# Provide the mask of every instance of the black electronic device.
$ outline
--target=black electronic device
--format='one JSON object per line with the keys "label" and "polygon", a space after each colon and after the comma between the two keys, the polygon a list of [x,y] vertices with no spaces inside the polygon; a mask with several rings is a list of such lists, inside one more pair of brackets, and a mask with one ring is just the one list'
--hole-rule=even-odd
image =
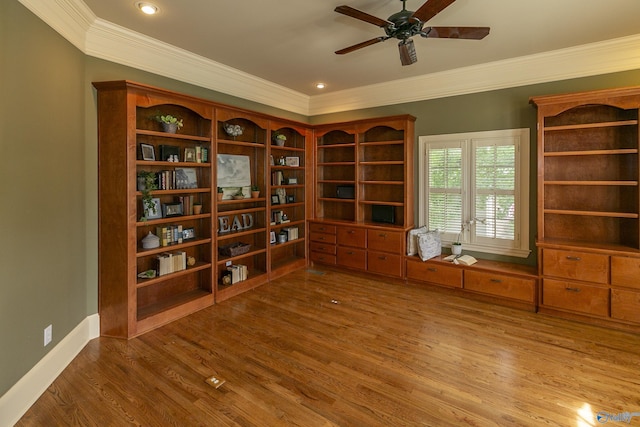
{"label": "black electronic device", "polygon": [[386,223],[395,224],[395,207],[387,205],[372,205],[372,215],[371,217],[373,222]]}
{"label": "black electronic device", "polygon": [[355,187],[352,185],[340,185],[338,186],[337,187],[336,194],[337,198],[346,199],[354,199],[355,197]]}

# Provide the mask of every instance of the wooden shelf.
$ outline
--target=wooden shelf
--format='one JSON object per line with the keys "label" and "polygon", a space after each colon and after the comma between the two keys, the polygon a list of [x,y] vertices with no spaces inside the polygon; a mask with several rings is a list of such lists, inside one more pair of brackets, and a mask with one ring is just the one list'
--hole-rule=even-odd
{"label": "wooden shelf", "polygon": [[543,184],[546,185],[559,185],[582,186],[638,186],[638,181],[544,181]]}
{"label": "wooden shelf", "polygon": [[543,132],[548,132],[570,130],[575,130],[597,128],[613,127],[626,126],[638,126],[638,120],[624,120],[622,121],[602,122],[590,123],[586,123],[566,125],[550,126],[543,127]]}
{"label": "wooden shelf", "polygon": [[544,214],[570,215],[588,216],[601,217],[624,218],[631,218],[636,219],[640,216],[636,213],[608,212],[593,211],[571,210],[548,209],[544,209]]}
{"label": "wooden shelf", "polygon": [[187,268],[187,269],[161,276],[158,276],[154,278],[146,279],[142,279],[138,278],[137,284],[137,288],[154,285],[162,282],[169,279],[186,275],[193,274],[196,272],[210,268],[211,268],[212,264],[210,263],[198,262],[193,266]]}
{"label": "wooden shelf", "polygon": [[192,135],[188,135],[180,133],[174,133],[174,134],[158,131],[154,131],[142,129],[136,129],[136,135],[144,135],[158,137],[163,138],[180,139],[189,141],[204,142],[210,142],[212,138],[207,137]]}
{"label": "wooden shelf", "polygon": [[606,150],[596,150],[574,151],[545,152],[543,156],[547,157],[577,156],[585,156],[608,155],[617,155],[638,154],[638,149],[610,149]]}

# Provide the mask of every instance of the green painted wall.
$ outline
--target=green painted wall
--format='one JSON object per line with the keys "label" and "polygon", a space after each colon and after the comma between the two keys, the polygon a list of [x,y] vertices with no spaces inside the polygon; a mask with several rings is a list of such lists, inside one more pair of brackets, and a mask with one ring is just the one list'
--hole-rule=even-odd
{"label": "green painted wall", "polygon": [[[411,114],[417,117],[416,136],[421,135],[509,128],[530,127],[535,143],[535,109],[528,104],[528,98],[533,95],[634,85],[640,83],[640,70],[636,71],[490,92],[319,116],[309,118],[84,55],[26,9],[16,0],[0,0],[0,154],[0,232],[3,237],[0,255],[0,395],[4,394],[52,348],[87,316],[97,313],[97,151],[96,96],[90,82],[127,79],[157,86],[235,106],[304,122],[319,123],[398,114]],[[43,348],[43,328],[53,323],[53,344]],[[531,210],[535,214],[535,181],[532,181]]]}

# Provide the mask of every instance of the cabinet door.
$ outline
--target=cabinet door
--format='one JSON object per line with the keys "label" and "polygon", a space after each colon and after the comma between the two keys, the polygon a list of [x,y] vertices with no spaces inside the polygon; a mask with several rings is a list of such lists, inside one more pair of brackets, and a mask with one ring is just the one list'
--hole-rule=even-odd
{"label": "cabinet door", "polygon": [[611,289],[611,317],[616,319],[640,323],[640,292],[629,290]]}
{"label": "cabinet door", "polygon": [[408,279],[432,283],[449,287],[462,288],[462,282],[463,270],[460,268],[447,266],[432,262],[425,262],[407,261],[406,266],[407,271],[406,274]]}
{"label": "cabinet door", "polygon": [[404,233],[385,230],[373,229],[367,229],[367,248],[371,250],[395,253],[401,255],[402,253],[402,246],[404,237]]}
{"label": "cabinet door", "polygon": [[544,305],[598,316],[608,316],[609,308],[609,288],[574,282],[548,279],[544,279],[543,283],[542,302]]}
{"label": "cabinet door", "polygon": [[535,301],[535,279],[527,279],[495,274],[466,270],[464,280],[464,288],[470,290],[477,292],[524,301],[531,302]]}
{"label": "cabinet door", "polygon": [[575,251],[569,251],[550,249],[543,249],[543,275],[578,280],[604,284],[608,283],[609,269],[609,257],[605,255],[587,253]]}
{"label": "cabinet door", "polygon": [[346,246],[361,248],[366,248],[366,230],[362,228],[348,227],[337,227],[337,242],[339,245]]}
{"label": "cabinet door", "polygon": [[368,251],[367,256],[367,261],[368,271],[370,272],[393,276],[398,277],[402,277],[402,256],[383,252]]}
{"label": "cabinet door", "polygon": [[343,247],[339,246],[337,250],[337,264],[343,266],[362,270],[366,270],[366,251],[362,249],[359,249],[347,247]]}
{"label": "cabinet door", "polygon": [[611,284],[640,289],[640,258],[620,257],[614,255],[611,259]]}

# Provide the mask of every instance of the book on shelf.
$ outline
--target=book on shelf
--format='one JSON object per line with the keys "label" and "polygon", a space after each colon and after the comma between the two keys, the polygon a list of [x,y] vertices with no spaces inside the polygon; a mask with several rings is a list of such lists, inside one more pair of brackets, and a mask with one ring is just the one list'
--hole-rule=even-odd
{"label": "book on shelf", "polygon": [[183,225],[163,225],[156,227],[156,234],[160,240],[160,245],[161,247],[184,243],[183,242]]}
{"label": "book on shelf", "polygon": [[240,264],[235,264],[228,267],[227,266],[227,270],[231,273],[231,285],[245,280],[248,278],[248,266]]}
{"label": "book on shelf", "polygon": [[187,257],[186,252],[182,251],[177,251],[173,252],[164,252],[157,255],[157,266],[158,276],[161,276],[184,270],[186,269],[187,265]]}
{"label": "book on shelf", "polygon": [[299,238],[298,235],[298,227],[286,227],[282,229],[287,233],[287,241],[295,240]]}

